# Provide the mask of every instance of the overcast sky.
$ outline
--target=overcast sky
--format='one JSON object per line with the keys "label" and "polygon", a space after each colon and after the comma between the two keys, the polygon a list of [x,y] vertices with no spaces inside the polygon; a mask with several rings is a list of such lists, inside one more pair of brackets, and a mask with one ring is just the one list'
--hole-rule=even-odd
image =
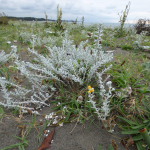
{"label": "overcast sky", "polygon": [[[45,16],[44,11],[48,15],[48,19],[57,19],[57,4],[59,4],[59,8],[63,9],[62,10],[62,19],[65,20],[74,20],[77,18],[78,21],[81,21],[82,16],[84,16],[86,22],[99,23],[97,22],[108,23],[118,23],[119,19],[119,17],[118,12],[121,16],[121,11],[123,10],[124,11],[127,4],[128,4],[129,0],[0,0],[0,13],[4,12],[5,14],[9,16],[24,17],[30,17],[45,18]],[[150,19],[150,0],[132,0],[130,1],[131,3],[130,8],[127,19],[128,23],[132,23],[131,22],[139,19],[142,18]]]}

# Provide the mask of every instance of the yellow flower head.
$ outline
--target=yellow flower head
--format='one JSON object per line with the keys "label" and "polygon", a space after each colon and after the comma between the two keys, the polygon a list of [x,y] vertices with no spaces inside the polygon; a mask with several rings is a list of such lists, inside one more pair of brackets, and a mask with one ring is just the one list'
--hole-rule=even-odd
{"label": "yellow flower head", "polygon": [[87,92],[90,93],[95,91],[93,90],[95,89],[91,88],[91,86],[88,86],[89,91]]}
{"label": "yellow flower head", "polygon": [[91,91],[88,91],[88,93],[91,93]]}
{"label": "yellow flower head", "polygon": [[94,92],[94,89],[93,88],[89,91]]}
{"label": "yellow flower head", "polygon": [[88,86],[88,89],[91,90],[91,86]]}

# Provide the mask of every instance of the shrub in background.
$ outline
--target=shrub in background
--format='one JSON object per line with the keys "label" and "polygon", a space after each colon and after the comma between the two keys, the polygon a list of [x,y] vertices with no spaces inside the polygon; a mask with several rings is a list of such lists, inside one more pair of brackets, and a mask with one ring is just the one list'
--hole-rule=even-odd
{"label": "shrub in background", "polygon": [[146,19],[139,19],[135,25],[134,26],[135,30],[136,28],[136,33],[139,34],[143,31],[147,31],[147,34],[145,35],[150,36],[150,24],[149,26],[150,20]]}
{"label": "shrub in background", "polygon": [[143,44],[141,44],[145,41],[145,37],[147,33],[147,31],[143,31],[139,34],[136,34],[135,38],[136,36],[136,41],[134,41],[132,45],[134,49],[141,50],[144,48]]}
{"label": "shrub in background", "polygon": [[3,12],[1,13],[0,14],[0,25],[5,24],[3,25],[8,25],[8,19],[5,13]]}

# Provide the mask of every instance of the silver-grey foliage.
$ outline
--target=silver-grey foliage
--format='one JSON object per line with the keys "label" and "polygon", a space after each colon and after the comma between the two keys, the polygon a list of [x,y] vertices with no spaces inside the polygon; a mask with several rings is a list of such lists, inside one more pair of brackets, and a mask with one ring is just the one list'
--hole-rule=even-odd
{"label": "silver-grey foliage", "polygon": [[[6,107],[14,107],[29,108],[30,104],[33,103],[40,107],[42,105],[46,105],[45,101],[50,98],[54,91],[56,91],[56,84],[48,84],[42,85],[42,81],[45,79],[47,80],[51,79],[51,80],[55,79],[58,82],[62,84],[71,86],[74,82],[78,83],[83,86],[85,82],[91,83],[90,82],[93,78],[95,79],[99,78],[104,72],[107,68],[103,70],[102,73],[98,73],[98,69],[103,68],[106,63],[112,60],[114,54],[110,53],[104,53],[101,44],[98,42],[101,40],[102,24],[98,24],[98,31],[96,35],[95,48],[91,48],[91,46],[85,47],[86,42],[81,42],[77,49],[73,44],[71,40],[68,39],[68,35],[66,30],[62,46],[58,47],[54,46],[53,48],[47,47],[49,53],[46,57],[38,53],[38,52],[34,50],[35,41],[35,36],[33,36],[33,49],[28,48],[28,51],[32,53],[36,56],[35,60],[39,62],[39,64],[33,64],[29,62],[20,61],[17,53],[17,48],[14,46],[12,46],[13,56],[15,59],[16,68],[21,72],[21,75],[25,75],[26,77],[32,85],[32,88],[28,90],[25,89],[16,85],[12,85],[15,87],[15,91],[10,92],[5,88],[9,81],[5,81],[4,78],[0,78],[1,87],[5,101],[1,102],[0,104]],[[59,88],[60,88],[58,84],[57,86]],[[51,95],[48,93],[52,93]],[[8,83],[11,84],[13,83]]]}

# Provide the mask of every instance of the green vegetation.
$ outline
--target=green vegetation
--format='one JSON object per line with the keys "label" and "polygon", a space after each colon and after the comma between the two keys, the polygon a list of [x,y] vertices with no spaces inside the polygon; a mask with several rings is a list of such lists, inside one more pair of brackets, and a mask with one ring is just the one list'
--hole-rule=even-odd
{"label": "green vegetation", "polygon": [[134,48],[130,45],[124,44],[126,45],[121,45],[121,48],[124,50],[132,50]]}
{"label": "green vegetation", "polygon": [[[114,56],[112,63],[112,68],[106,73],[110,75],[115,88],[114,95],[111,99],[110,105],[111,109],[110,115],[118,118],[116,121],[117,125],[123,130],[122,134],[132,135],[132,139],[139,150],[143,148],[145,144],[139,131],[141,129],[146,128],[150,131],[150,87],[150,68],[149,61],[147,58],[147,53],[142,52],[143,47],[137,48],[140,46],[150,46],[150,38],[146,35],[141,34],[137,35],[134,28],[123,28],[127,14],[125,10],[123,17],[121,19],[121,26],[113,29],[105,27],[103,27],[103,32],[101,44],[105,50],[113,50],[118,47],[123,50],[127,50],[131,54],[123,55],[119,54]],[[64,37],[64,31],[67,30],[69,38],[74,42],[72,44],[77,48],[81,42],[87,41],[85,48],[89,45],[95,47],[94,43],[97,26],[96,24],[88,26],[84,25],[84,16],[82,19],[82,25],[70,23],[62,22],[62,13],[58,5],[57,9],[58,11],[57,22],[46,21],[46,27],[44,23],[36,22],[28,23],[30,22],[9,21],[5,15],[0,17],[0,41],[0,47],[1,45],[0,53],[3,49],[6,53],[10,53],[11,47],[11,43],[19,47],[18,53],[22,54],[20,59],[25,59],[35,64],[39,64],[38,60],[33,60],[33,57],[26,49],[32,45],[31,39],[33,34],[36,35],[36,40],[34,48],[40,55],[52,57],[47,48],[56,46],[61,48]],[[80,122],[84,125],[85,120],[93,119],[96,115],[92,106],[88,101],[88,91],[87,86],[90,84],[94,89],[96,106],[101,107],[102,103],[96,81],[94,79],[92,83],[87,82],[85,87],[81,87],[76,82],[71,89],[69,84],[65,87],[60,88],[55,96],[55,100],[51,102],[54,106],[53,110],[56,110],[56,114],[60,114],[64,117],[58,119],[58,121],[55,125],[59,125],[63,122],[67,123],[74,121]],[[4,64],[0,64],[0,76],[19,84],[24,84],[19,77],[19,73],[15,69],[13,55],[11,59]],[[29,134],[31,130],[39,125],[36,121],[36,114],[30,123],[28,123],[28,127],[25,132],[21,137],[14,136],[23,142],[21,143],[15,144],[5,148],[4,149],[15,147],[19,147],[19,149],[25,149],[28,143],[25,136]],[[43,85],[51,83],[58,85],[61,84],[53,79],[43,80]],[[0,119],[2,120],[5,115],[4,108],[0,106]],[[12,113],[12,114],[16,115],[21,112],[16,108]],[[40,125],[42,126],[42,132],[48,123],[47,121]],[[85,99],[79,103],[77,101],[80,95]],[[136,41],[140,42],[136,48],[133,43]],[[42,133],[38,133],[37,141],[39,141]],[[130,146],[130,145],[128,139],[123,141]],[[130,88],[132,92],[125,90],[126,88]],[[118,92],[122,93],[118,96],[116,93]],[[21,120],[19,120],[19,124],[22,124]],[[112,150],[112,145],[108,148]],[[70,79],[65,79],[70,82],[71,85]],[[99,144],[99,150],[102,148]],[[101,67],[98,71],[102,71]],[[54,124],[51,121],[52,127]],[[111,64],[107,63],[106,66]],[[46,18],[47,20],[47,16],[45,12]],[[79,60],[78,63],[82,63]],[[8,87],[12,87],[9,84]],[[92,56],[92,49],[91,54]]]}

